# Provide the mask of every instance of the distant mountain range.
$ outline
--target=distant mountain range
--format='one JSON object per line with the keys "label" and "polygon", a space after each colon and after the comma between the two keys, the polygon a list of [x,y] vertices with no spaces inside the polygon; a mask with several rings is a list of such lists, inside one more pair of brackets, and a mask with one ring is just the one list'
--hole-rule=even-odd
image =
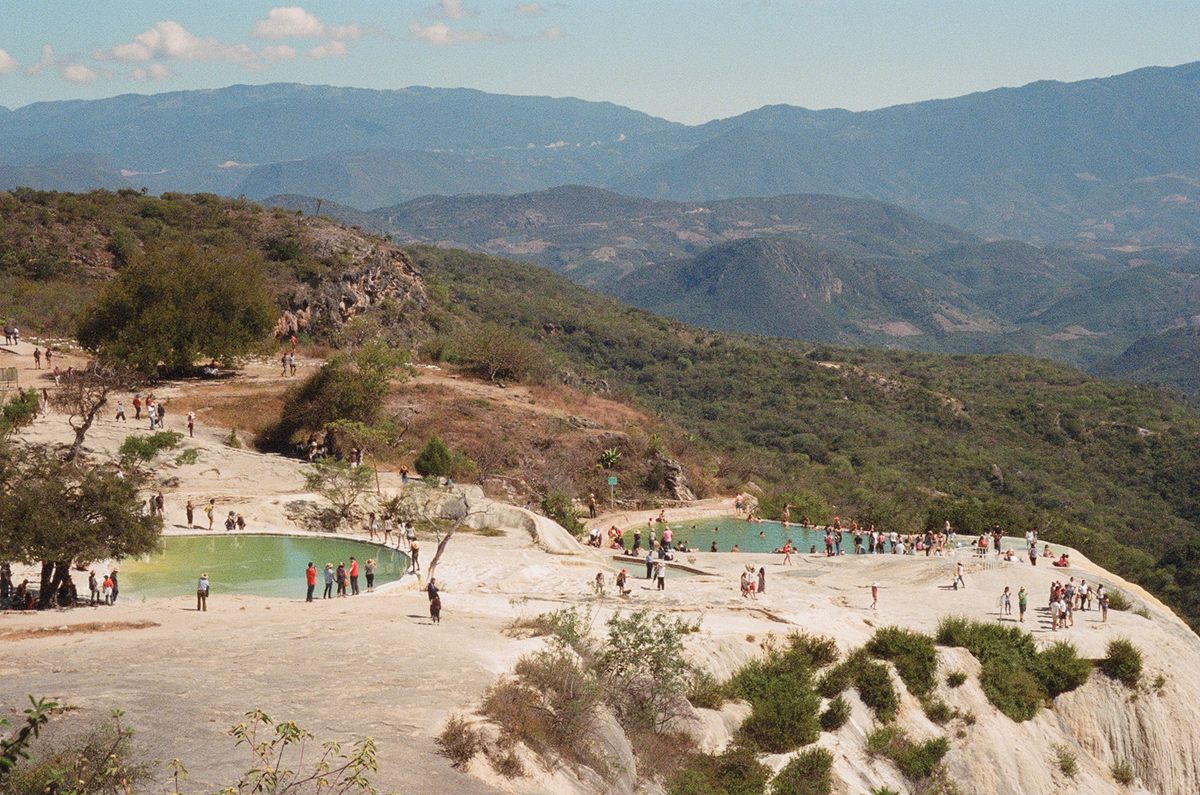
{"label": "distant mountain range", "polygon": [[[366,212],[307,196],[272,196],[266,203],[311,214],[318,212],[411,243],[428,243],[518,258],[539,264],[641,307],[707,327],[819,341],[952,352],[1013,352],[1040,355],[1149,380],[1183,384],[1179,373],[1130,366],[1129,346],[1156,335],[1195,324],[1200,313],[1200,255],[1184,247],[1142,248],[1075,244],[1041,248],[1016,240],[988,240],[881,202],[824,195],[798,195],[691,202],[643,199],[579,185],[517,195],[430,196]],[[1196,345],[1200,355],[1200,337],[1184,337],[1177,345]]]}
{"label": "distant mountain range", "polygon": [[361,209],[394,204],[426,194],[520,193],[566,184],[585,184],[650,198],[696,200],[803,193],[825,193],[886,201],[985,237],[1006,237],[1041,243],[1069,239],[1112,241],[1142,245],[1200,245],[1200,63],[1070,83],[1045,82],[864,112],[773,106],[696,126],[677,124],[612,104],[565,99],[497,95],[463,89],[408,88],[388,91],[282,84],[38,104],[0,113],[0,187],[34,182],[38,187],[145,186],[152,190],[212,191],[261,199],[281,192],[319,196]]}

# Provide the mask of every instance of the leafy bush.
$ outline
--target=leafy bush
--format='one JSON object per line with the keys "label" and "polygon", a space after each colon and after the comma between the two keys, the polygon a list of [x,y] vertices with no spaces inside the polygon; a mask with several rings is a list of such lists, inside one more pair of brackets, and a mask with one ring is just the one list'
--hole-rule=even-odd
{"label": "leafy bush", "polygon": [[705,670],[697,670],[693,675],[687,689],[686,696],[689,702],[695,707],[700,708],[719,709],[729,698],[729,688],[727,684],[720,681],[712,674]]}
{"label": "leafy bush", "polygon": [[200,459],[200,449],[193,447],[189,447],[176,456],[175,463],[180,466],[187,465],[195,465]]}
{"label": "leafy bush", "polygon": [[879,662],[869,661],[856,667],[853,673],[852,683],[862,700],[874,713],[877,719],[885,723],[894,720],[898,707],[898,698],[887,667]]}
{"label": "leafy bush", "polygon": [[926,695],[919,698],[923,710],[926,716],[935,723],[942,725],[948,722],[954,717],[955,713],[941,698],[931,695]]}
{"label": "leafy bush", "polygon": [[584,525],[578,518],[573,501],[570,496],[560,491],[550,491],[542,499],[540,505],[542,512],[548,517],[552,519],[573,535],[578,535],[583,531]]}
{"label": "leafy bush", "polygon": [[673,720],[691,712],[685,697],[692,670],[684,656],[683,637],[690,632],[690,624],[648,610],[641,610],[625,616],[614,614],[607,623],[608,631],[602,652],[596,659],[595,668],[605,683],[605,698],[616,718],[626,730],[644,730],[661,731]]}
{"label": "leafy bush", "polygon": [[1039,679],[1052,698],[1080,687],[1088,680],[1092,667],[1091,663],[1079,656],[1074,646],[1064,641],[1057,641],[1038,653],[1036,665]]}
{"label": "leafy bush", "polygon": [[922,696],[932,691],[936,683],[937,659],[935,644],[929,636],[898,627],[886,627],[876,631],[866,648],[873,656],[891,661],[895,666],[898,674],[913,695]]}
{"label": "leafy bush", "polygon": [[826,749],[815,747],[803,751],[787,763],[771,781],[770,789],[771,795],[829,795],[832,791],[832,774],[833,755]]}
{"label": "leafy bush", "polygon": [[29,425],[36,416],[39,409],[39,402],[37,391],[31,388],[23,391],[19,390],[9,398],[0,410],[0,439],[14,430]]}
{"label": "leafy bush", "polygon": [[817,682],[816,688],[821,696],[832,699],[842,693],[850,686],[851,680],[850,668],[846,663],[834,667],[825,672]]}
{"label": "leafy bush", "polygon": [[453,470],[453,458],[446,444],[440,437],[435,435],[430,438],[414,462],[415,470],[424,477],[449,477]]}
{"label": "leafy bush", "polygon": [[965,683],[967,678],[967,674],[960,670],[955,670],[947,673],[946,680],[947,687],[954,688],[959,687]]}
{"label": "leafy bush", "polygon": [[467,723],[460,715],[451,717],[437,737],[436,742],[442,754],[452,761],[452,767],[464,767],[478,753],[483,749],[484,742],[482,733],[476,728]]}
{"label": "leafy bush", "polygon": [[769,767],[759,761],[754,751],[744,746],[735,745],[719,755],[697,754],[690,756],[685,765],[668,780],[666,787],[667,795],[763,795],[771,772]]}
{"label": "leafy bush", "polygon": [[1055,754],[1057,763],[1061,772],[1068,777],[1074,779],[1078,772],[1077,756],[1068,746],[1061,744],[1055,744],[1052,748]]}
{"label": "leafy bush", "polygon": [[1031,720],[1047,699],[1076,688],[1087,681],[1086,664],[1068,644],[1055,644],[1039,653],[1031,636],[1016,627],[1004,627],[992,622],[979,622],[951,616],[942,619],[935,635],[938,644],[965,647],[981,662],[981,686],[990,703],[1014,721]]}
{"label": "leafy bush", "polygon": [[464,330],[454,344],[460,360],[491,381],[510,380],[539,383],[548,379],[552,371],[551,364],[543,348],[510,327],[491,323],[487,323]]}
{"label": "leafy bush", "polygon": [[1116,589],[1110,589],[1108,593],[1109,608],[1113,610],[1122,611],[1128,611],[1132,609],[1133,603],[1124,592]]}
{"label": "leafy bush", "polygon": [[870,756],[883,756],[892,760],[906,777],[917,782],[930,778],[938,771],[942,759],[949,750],[948,740],[943,736],[932,738],[921,743],[915,743],[900,729],[894,725],[875,729],[868,734],[866,740],[866,750]]}
{"label": "leafy bush", "polygon": [[1131,763],[1128,760],[1122,759],[1114,762],[1110,767],[1110,772],[1114,780],[1120,785],[1127,786],[1133,783],[1136,776],[1135,771]]}
{"label": "leafy bush", "polygon": [[1140,651],[1129,641],[1125,639],[1116,639],[1108,643],[1105,657],[1100,660],[1098,664],[1102,672],[1109,677],[1120,682],[1130,689],[1136,689],[1141,677],[1143,666],[1143,657]]}
{"label": "leafy bush", "polygon": [[765,656],[748,663],[734,675],[730,685],[735,694],[751,703],[752,713],[740,728],[740,737],[769,753],[785,752],[816,740],[820,731],[820,698],[813,687],[813,671],[818,662],[824,664],[836,658],[836,645],[828,639],[794,632],[787,639],[784,648],[769,648]]}
{"label": "leafy bush", "polygon": [[149,435],[133,435],[126,437],[118,449],[118,454],[123,461],[130,462],[147,462],[151,460],[161,451],[176,448],[184,436],[180,433],[173,431],[162,431]]}
{"label": "leafy bush", "polygon": [[842,727],[849,720],[850,707],[844,696],[839,695],[830,701],[820,716],[820,722],[822,730],[832,732]]}

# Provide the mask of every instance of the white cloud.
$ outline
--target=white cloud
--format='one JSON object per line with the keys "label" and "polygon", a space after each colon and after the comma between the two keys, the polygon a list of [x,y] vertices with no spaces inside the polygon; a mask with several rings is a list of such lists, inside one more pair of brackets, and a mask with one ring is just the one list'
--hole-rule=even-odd
{"label": "white cloud", "polygon": [[40,57],[38,61],[27,68],[27,73],[31,75],[39,75],[54,67],[57,63],[57,59],[53,47],[48,43],[43,45]]}
{"label": "white cloud", "polygon": [[409,25],[409,33],[411,38],[437,46],[443,46],[497,40],[501,37],[494,35],[475,30],[464,30],[451,28],[443,22],[438,22],[427,26],[423,26],[415,22]]}
{"label": "white cloud", "polygon": [[67,81],[80,84],[94,82],[97,78],[97,74],[93,70],[86,66],[81,64],[71,64],[64,66],[61,70],[61,76]]}
{"label": "white cloud", "polygon": [[171,71],[166,65],[159,63],[152,63],[145,67],[136,67],[130,72],[130,77],[136,81],[144,81],[148,80],[159,81],[165,80],[171,77]]}
{"label": "white cloud", "polygon": [[264,60],[272,62],[290,60],[295,58],[297,53],[295,49],[288,45],[274,45],[265,47],[260,50],[259,54]]}
{"label": "white cloud", "polygon": [[18,61],[10,55],[7,51],[0,49],[0,75],[12,73],[18,69],[20,65]]}
{"label": "white cloud", "polygon": [[311,48],[306,54],[307,58],[318,59],[328,57],[344,57],[348,49],[343,41],[333,40]]}
{"label": "white cloud", "polygon": [[448,19],[456,20],[476,16],[477,12],[473,9],[464,6],[462,0],[439,0],[427,10],[432,15]]}
{"label": "white cloud", "polygon": [[300,7],[275,7],[269,11],[267,17],[256,22],[251,33],[254,38],[267,39],[302,38],[324,38],[340,41],[354,40],[362,35],[361,29],[356,25],[335,26],[327,25],[314,15]]}
{"label": "white cloud", "polygon": [[541,31],[538,35],[539,38],[552,40],[562,38],[565,34],[561,28],[557,26],[551,26]]}
{"label": "white cloud", "polygon": [[249,65],[255,61],[255,54],[245,44],[226,44],[214,38],[201,38],[190,32],[177,22],[168,20],[156,23],[152,28],[136,36],[132,42],[119,45],[97,56],[128,63],[147,62],[158,58],[196,61],[223,60]]}
{"label": "white cloud", "polygon": [[527,3],[520,3],[514,8],[514,12],[517,16],[528,17],[540,16],[545,13],[546,9],[538,2],[531,2]]}

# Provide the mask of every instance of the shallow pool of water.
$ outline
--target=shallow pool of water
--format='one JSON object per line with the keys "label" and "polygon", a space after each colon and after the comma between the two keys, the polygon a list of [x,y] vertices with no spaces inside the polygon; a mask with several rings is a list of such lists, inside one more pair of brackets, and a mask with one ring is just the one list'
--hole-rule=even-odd
{"label": "shallow pool of water", "polygon": [[[323,587],[323,568],[326,563],[349,565],[350,557],[357,557],[361,568],[369,557],[377,561],[375,587],[398,579],[407,570],[408,558],[400,551],[362,542],[314,536],[308,537],[269,535],[230,534],[206,536],[165,536],[163,552],[141,559],[123,561],[120,565],[120,599],[128,599],[194,596],[196,583],[201,572],[208,572],[213,600],[225,593],[278,597],[303,598],[306,590],[305,570],[309,561],[315,562],[319,571],[316,598],[320,598]],[[365,589],[365,575],[360,573],[360,588]]]}
{"label": "shallow pool of water", "polygon": [[[794,524],[787,527],[776,521],[749,522],[739,517],[719,517],[670,523],[675,543],[686,542],[687,547],[709,552],[715,540],[718,552],[730,552],[735,544],[743,552],[771,552],[782,547],[789,538],[799,553],[807,553],[814,545],[819,552],[824,552],[825,528],[803,528]],[[627,547],[632,547],[634,531],[640,531],[643,548],[647,543],[647,526],[643,524],[624,529],[624,539]],[[1025,549],[1024,538],[1006,537],[1002,543],[1003,549],[1012,548],[1023,555]],[[844,554],[854,554],[854,540],[851,532],[843,531],[842,550]],[[959,535],[952,542],[968,548],[972,543],[970,537]],[[661,537],[662,526],[655,523],[656,537]],[[1057,552],[1057,546],[1051,545]]]}

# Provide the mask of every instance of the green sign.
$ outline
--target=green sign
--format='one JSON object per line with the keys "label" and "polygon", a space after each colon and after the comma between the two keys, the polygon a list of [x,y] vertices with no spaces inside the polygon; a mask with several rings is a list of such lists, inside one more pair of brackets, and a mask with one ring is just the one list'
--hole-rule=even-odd
{"label": "green sign", "polygon": [[607,480],[609,487],[614,487],[618,484],[618,479],[615,475],[613,476],[608,476]]}

